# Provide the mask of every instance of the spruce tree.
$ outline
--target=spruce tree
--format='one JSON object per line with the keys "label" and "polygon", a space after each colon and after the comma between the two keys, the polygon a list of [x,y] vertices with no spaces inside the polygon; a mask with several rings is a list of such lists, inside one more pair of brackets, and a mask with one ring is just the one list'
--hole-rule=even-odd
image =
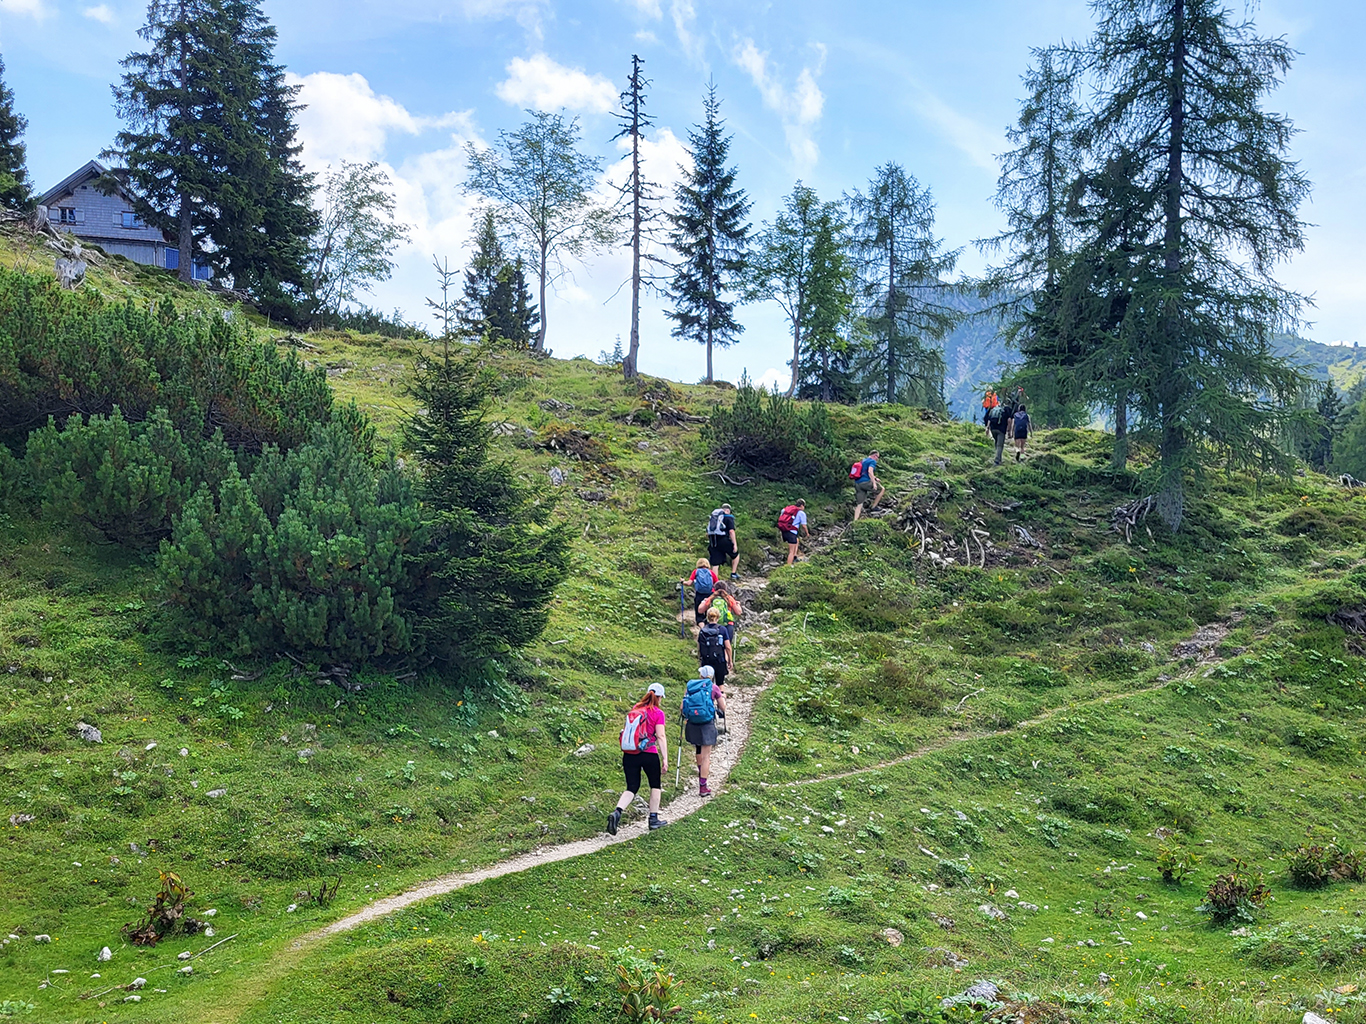
{"label": "spruce tree", "polygon": [[26,146],[21,140],[27,126],[27,120],[15,110],[13,90],[4,82],[4,63],[0,58],[0,206],[12,210],[25,210],[32,204],[32,189],[26,166]]}
{"label": "spruce tree", "polygon": [[958,251],[944,251],[942,241],[934,236],[934,203],[931,193],[897,163],[888,163],[876,169],[866,195],[856,191],[846,199],[851,213],[851,249],[859,264],[860,289],[871,344],[862,359],[863,389],[872,399],[944,409],[943,387],[946,370],[941,341],[963,317],[963,312],[942,301],[946,285],[941,278],[955,267]]}
{"label": "spruce tree", "polygon": [[492,210],[484,210],[475,240],[475,249],[466,272],[460,315],[461,331],[468,337],[478,340],[504,340],[520,347],[531,347],[536,339],[540,316],[531,298],[521,257],[511,262],[507,259],[497,228],[496,216]]}
{"label": "spruce tree", "polygon": [[737,302],[726,297],[742,287],[747,264],[749,225],[746,220],[751,204],[744,191],[736,187],[736,168],[726,166],[731,139],[723,133],[724,122],[719,118],[719,104],[714,83],[709,85],[704,105],[704,122],[689,132],[689,147],[693,164],[675,188],[676,211],[670,215],[670,241],[679,258],[669,289],[674,308],[665,312],[674,323],[671,335],[706,345],[706,382],[714,380],[713,347],[732,345],[745,328],[733,316]]}
{"label": "spruce tree", "polygon": [[1162,517],[1173,530],[1183,522],[1187,479],[1200,473],[1199,453],[1212,447],[1230,464],[1284,471],[1290,464],[1280,445],[1285,417],[1310,382],[1271,350],[1272,334],[1295,325],[1304,300],[1274,280],[1275,264],[1303,247],[1304,233],[1297,211],[1311,187],[1287,152],[1294,129],[1287,117],[1264,110],[1264,97],[1277,86],[1295,56],[1285,41],[1257,37],[1251,24],[1235,22],[1220,0],[1094,0],[1098,30],[1072,57],[1094,85],[1095,102],[1084,126],[1094,166],[1105,167],[1123,158],[1129,183],[1124,202],[1149,224],[1140,242],[1151,274],[1135,298],[1142,314],[1131,338],[1139,416],[1158,442],[1161,457],[1155,482]]}

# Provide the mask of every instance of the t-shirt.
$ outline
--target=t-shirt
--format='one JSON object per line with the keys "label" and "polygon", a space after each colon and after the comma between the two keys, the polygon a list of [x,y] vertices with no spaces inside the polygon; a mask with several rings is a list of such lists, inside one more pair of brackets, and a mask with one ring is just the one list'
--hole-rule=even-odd
{"label": "t-shirt", "polygon": [[793,516],[792,527],[793,532],[807,523],[807,516],[804,510],[800,510]]}
{"label": "t-shirt", "polygon": [[723,532],[719,534],[709,534],[709,540],[712,544],[729,542],[729,532],[736,530],[736,520],[733,514],[721,516],[720,525]]}
{"label": "t-shirt", "polygon": [[647,731],[647,737],[642,746],[642,752],[658,752],[656,732],[657,726],[665,724],[665,715],[661,708],[651,706],[646,708]]}
{"label": "t-shirt", "polygon": [[877,459],[869,457],[862,460],[862,472],[857,482],[866,481],[870,479],[870,473],[877,464]]}

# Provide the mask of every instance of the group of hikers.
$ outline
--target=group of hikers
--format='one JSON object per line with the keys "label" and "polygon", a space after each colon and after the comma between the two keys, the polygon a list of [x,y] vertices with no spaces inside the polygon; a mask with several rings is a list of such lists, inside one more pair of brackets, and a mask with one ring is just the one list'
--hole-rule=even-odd
{"label": "group of hikers", "polygon": [[[707,525],[708,557],[698,559],[692,573],[679,581],[680,588],[691,586],[697,638],[698,677],[687,681],[679,712],[683,727],[680,741],[693,746],[699,777],[699,796],[710,797],[709,774],[712,752],[719,738],[718,722],[726,716],[725,680],[734,671],[736,627],[743,610],[734,589],[740,580],[736,518],[729,503],[711,512]],[[616,836],[623,815],[640,790],[643,775],[649,786],[649,830],[655,830],[669,823],[660,817],[663,777],[669,766],[664,684],[655,681],[627,713],[620,740],[626,787],[607,819],[607,832]],[[1022,385],[1009,392],[988,391],[983,402],[983,425],[995,443],[995,465],[1000,465],[1007,438],[1014,441],[1017,461],[1022,459],[1031,427]],[[851,465],[848,477],[854,488],[853,520],[876,508],[886,492],[876,473],[880,453],[876,449]],[[775,525],[788,548],[786,565],[797,562],[802,537],[811,537],[804,499],[783,507]]]}

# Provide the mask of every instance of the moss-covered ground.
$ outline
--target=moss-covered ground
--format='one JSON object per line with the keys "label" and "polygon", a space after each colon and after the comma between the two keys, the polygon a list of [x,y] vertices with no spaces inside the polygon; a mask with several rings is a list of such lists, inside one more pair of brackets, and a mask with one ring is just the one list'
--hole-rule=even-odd
{"label": "moss-covered ground", "polygon": [[[725,486],[699,459],[697,425],[666,426],[649,414],[653,401],[701,415],[730,391],[649,381],[628,387],[607,367],[501,353],[497,451],[513,473],[554,492],[576,538],[573,565],[542,639],[507,665],[507,686],[470,692],[434,679],[380,680],[359,695],[312,683],[288,666],[225,665],[212,649],[188,653],[159,632],[152,566],[16,506],[0,515],[0,933],[0,1009],[69,1021],[612,1021],[615,965],[630,956],[676,973],[684,1021],[912,1021],[980,976],[1092,1020],[1286,1020],[1306,1007],[1347,1020],[1366,1020],[1357,992],[1366,962],[1366,885],[1344,882],[1309,892],[1290,885],[1283,853],[1311,835],[1366,847],[1362,746],[1366,660],[1328,614],[1366,604],[1366,500],[1312,475],[1284,482],[1215,474],[1178,537],[1140,527],[1131,546],[1109,528],[1110,509],[1138,494],[1135,476],[1109,472],[1104,437],[1082,430],[1041,433],[1024,464],[992,467],[982,431],[894,406],[833,411],[848,456],[879,446],[896,510],[850,526],[848,494],[805,494],[814,526],[843,528],[835,544],[792,568],[774,567],[776,511],[800,491],[771,483]],[[635,843],[451,893],[329,941],[293,948],[299,935],[427,877],[598,831],[621,783],[614,747],[621,711],[650,681],[687,679],[691,648],[677,636],[678,581],[702,550],[705,513],[724,499],[739,513],[744,573],[770,576],[756,606],[778,630],[779,666],[732,784],[700,814]],[[304,353],[394,437],[418,343],[328,334],[306,336]],[[153,897],[160,869],[181,873],[216,932],[138,950],[119,933]],[[1256,922],[1212,925],[1195,908],[1212,878],[1239,860],[1264,873],[1274,896]],[[896,511],[934,496],[945,537],[987,530],[986,566],[934,564],[896,525]],[[1162,882],[1154,858],[1161,844],[1202,858],[1182,885]],[[299,894],[340,875],[340,894],[324,907]],[[230,937],[184,975],[175,956]],[[145,976],[138,1003],[109,987]],[[102,730],[100,745],[76,738],[78,720]]]}

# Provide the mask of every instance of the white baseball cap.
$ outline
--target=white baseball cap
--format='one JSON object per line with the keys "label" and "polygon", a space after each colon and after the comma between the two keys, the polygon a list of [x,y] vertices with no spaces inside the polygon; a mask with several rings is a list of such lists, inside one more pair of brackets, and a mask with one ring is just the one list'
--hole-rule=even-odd
{"label": "white baseball cap", "polygon": [[649,685],[647,692],[658,695],[661,699],[665,697],[665,689],[662,683],[655,682]]}

